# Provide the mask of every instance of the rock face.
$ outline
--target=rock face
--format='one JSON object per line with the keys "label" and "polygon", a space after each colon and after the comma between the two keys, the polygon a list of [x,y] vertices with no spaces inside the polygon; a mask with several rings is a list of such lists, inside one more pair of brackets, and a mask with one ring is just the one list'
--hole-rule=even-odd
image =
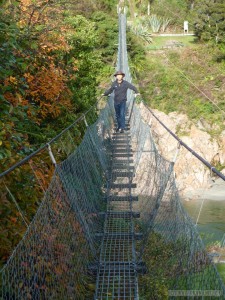
{"label": "rock face", "polygon": [[221,133],[220,138],[220,148],[219,152],[220,162],[222,165],[225,165],[225,130]]}
{"label": "rock face", "polygon": [[[158,148],[158,150],[163,157],[170,161],[175,161],[175,165],[174,167],[176,179],[176,183],[180,193],[182,196],[187,197],[190,192],[199,188],[209,188],[211,181],[211,173],[209,169],[187,150],[183,146],[178,150],[178,141],[171,136],[165,128],[161,125],[159,123],[146,108],[143,104],[140,104],[141,113],[144,121],[151,125],[153,135]],[[156,116],[174,133],[179,136],[179,138],[202,157],[214,166],[217,164],[225,165],[225,131],[221,134],[219,142],[215,140],[203,129],[205,129],[201,122],[197,126],[190,121],[186,115],[173,112],[167,115],[165,113],[155,110],[153,110]]]}

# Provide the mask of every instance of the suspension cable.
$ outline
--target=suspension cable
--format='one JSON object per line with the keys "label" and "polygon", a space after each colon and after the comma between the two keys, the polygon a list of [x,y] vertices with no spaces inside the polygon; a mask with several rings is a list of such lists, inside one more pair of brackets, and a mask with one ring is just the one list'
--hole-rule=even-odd
{"label": "suspension cable", "polygon": [[203,211],[203,207],[205,200],[205,198],[203,197],[200,207],[197,218],[196,219],[195,226],[197,226],[201,215],[202,209]]}
{"label": "suspension cable", "polygon": [[147,109],[161,125],[180,143],[180,145],[184,147],[193,155],[199,160],[213,172],[217,175],[222,179],[225,181],[225,176],[214,167],[207,161],[203,158],[186,144],[175,134],[157,117],[154,113],[146,104],[142,98],[143,103]]}
{"label": "suspension cable", "polygon": [[218,106],[214,100],[213,100],[202,91],[188,76],[184,74],[184,73],[175,63],[171,61],[169,57],[164,53],[164,54],[169,61],[182,76],[196,89],[207,99],[217,107],[222,113],[223,114],[225,115],[225,111]]}

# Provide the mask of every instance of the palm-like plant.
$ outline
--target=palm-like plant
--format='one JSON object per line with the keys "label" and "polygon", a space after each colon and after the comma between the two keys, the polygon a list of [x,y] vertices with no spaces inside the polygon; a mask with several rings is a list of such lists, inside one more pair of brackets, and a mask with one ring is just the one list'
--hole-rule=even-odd
{"label": "palm-like plant", "polygon": [[158,18],[157,15],[151,15],[148,19],[148,21],[151,27],[153,33],[158,33],[162,24],[162,20],[159,16]]}
{"label": "palm-like plant", "polygon": [[152,42],[151,35],[151,34],[148,27],[144,24],[144,20],[140,18],[135,18],[135,19],[130,26],[131,29],[134,34],[140,37],[146,41],[146,42],[150,43]]}
{"label": "palm-like plant", "polygon": [[162,32],[165,32],[166,28],[167,28],[171,20],[172,19],[166,18],[164,19],[163,17],[161,28]]}

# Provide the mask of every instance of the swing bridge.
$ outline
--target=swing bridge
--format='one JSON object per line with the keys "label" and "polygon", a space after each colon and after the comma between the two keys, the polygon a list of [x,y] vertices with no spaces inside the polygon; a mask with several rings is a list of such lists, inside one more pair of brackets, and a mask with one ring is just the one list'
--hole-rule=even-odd
{"label": "swing bridge", "polygon": [[[128,101],[126,119],[126,132],[120,133],[115,132],[116,124],[114,115],[113,98],[110,96],[104,108],[98,111],[98,119],[90,123],[88,117],[96,107],[91,109],[58,136],[32,155],[33,158],[39,150],[48,149],[55,167],[51,182],[31,223],[27,225],[27,231],[1,271],[1,299],[7,300],[38,299],[76,299],[80,300],[121,299],[139,300],[162,299],[175,299],[179,296],[187,299],[225,299],[225,286],[212,260],[206,250],[194,223],[182,206],[174,178],[174,162],[167,161],[159,154],[149,125],[143,121],[139,107],[136,103],[132,93],[128,91]],[[119,13],[119,39],[117,68],[125,72],[127,81],[131,81],[128,63],[126,40],[126,16]],[[67,151],[64,161],[56,162],[51,145],[59,138]],[[163,267],[168,280],[165,284],[167,291],[157,295],[154,279]],[[85,124],[85,133],[79,146],[75,145],[76,128],[80,123]],[[174,135],[178,142],[209,167],[218,175],[224,179],[222,174],[211,166]],[[154,266],[154,258],[161,255],[159,266]],[[17,167],[30,160],[31,156],[16,165]],[[2,179],[12,171],[12,169],[1,174]],[[145,291],[145,286],[150,286],[150,291]],[[150,109],[152,118],[157,118]]]}

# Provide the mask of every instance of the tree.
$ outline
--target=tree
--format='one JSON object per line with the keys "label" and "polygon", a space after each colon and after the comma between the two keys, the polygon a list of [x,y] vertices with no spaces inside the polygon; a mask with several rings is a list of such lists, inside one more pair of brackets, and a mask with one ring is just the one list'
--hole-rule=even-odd
{"label": "tree", "polygon": [[128,0],[130,11],[131,19],[134,19],[135,17],[135,9],[136,5],[135,7],[135,1],[133,0]]}
{"label": "tree", "polygon": [[187,0],[187,3],[190,10],[193,10],[195,6],[196,2],[196,0]]}
{"label": "tree", "polygon": [[225,2],[222,0],[202,0],[197,4],[196,11],[195,32],[199,39],[203,41],[211,41],[217,44],[225,44]]}
{"label": "tree", "polygon": [[[114,26],[109,18],[109,13],[105,14],[105,26],[98,27],[95,22],[87,18],[93,17],[94,7],[113,7],[115,0],[101,0],[100,2],[93,0],[71,2],[66,0],[28,0],[14,1],[6,0],[1,4],[0,17],[0,126],[0,172],[2,172],[38,148],[70,124],[96,101],[97,95],[101,93],[98,88],[98,78],[108,82],[109,73],[104,65],[113,63],[112,48],[108,54],[105,48],[109,42],[115,47],[117,40],[117,19]],[[43,169],[43,164],[48,155],[44,152],[35,158],[34,173],[28,163],[3,178],[21,209],[28,223],[34,215],[42,193],[36,177],[44,179],[47,188],[53,169],[50,161]],[[1,216],[0,237],[0,244],[5,246],[0,250],[0,265],[5,262],[12,251],[23,235],[26,228],[23,223],[14,203],[6,189],[4,182],[0,181]],[[82,127],[77,129],[75,144],[80,142],[83,132]],[[55,155],[63,156],[62,151],[55,151]],[[104,71],[105,79],[100,77]],[[101,33],[101,41],[98,39]]]}

